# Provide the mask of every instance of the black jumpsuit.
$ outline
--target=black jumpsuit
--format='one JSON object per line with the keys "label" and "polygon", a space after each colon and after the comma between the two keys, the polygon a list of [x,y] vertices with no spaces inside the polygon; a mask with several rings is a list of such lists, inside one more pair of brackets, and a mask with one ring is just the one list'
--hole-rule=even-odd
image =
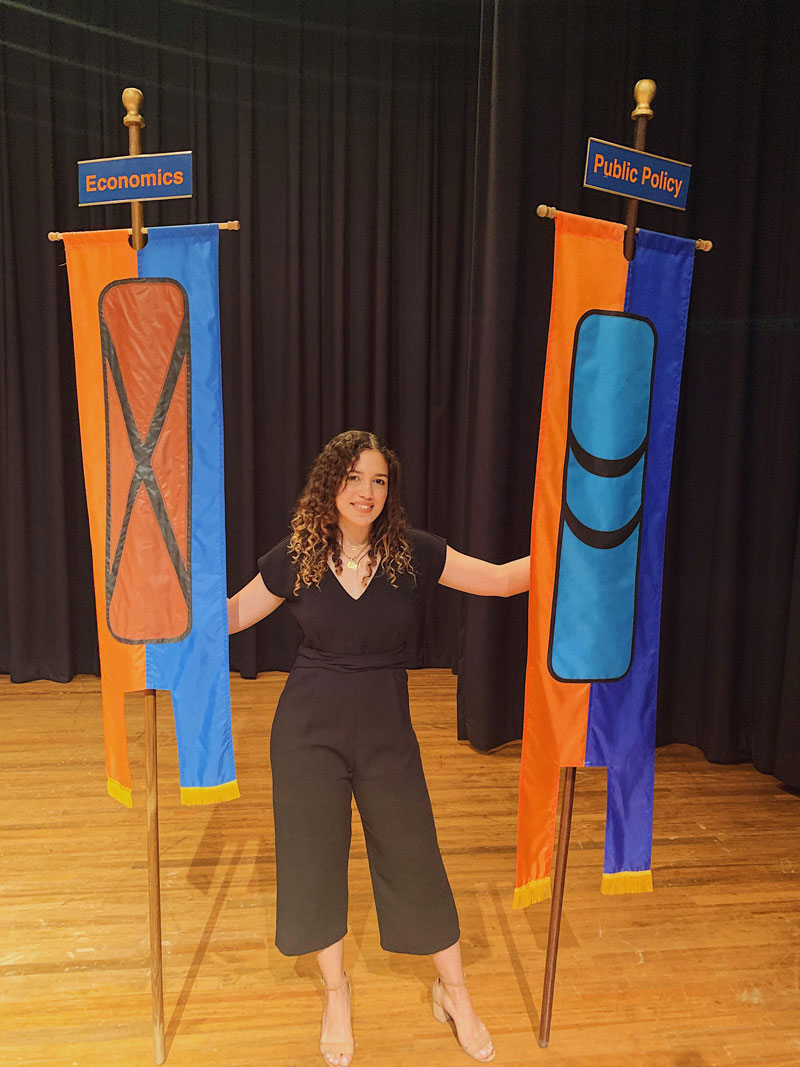
{"label": "black jumpsuit", "polygon": [[361,597],[353,599],[330,569],[320,583],[293,595],[296,573],[285,539],[259,560],[259,569],[268,591],[286,600],[303,633],[303,641],[276,710],[270,743],[277,866],[277,946],[286,956],[318,951],[339,940],[347,933],[348,863],[351,829],[351,799],[355,796],[364,829],[382,947],[394,952],[429,954],[452,946],[460,937],[456,909],[441,858],[417,742],[410,719],[404,649],[418,607],[437,582],[444,565],[446,544],[440,537],[408,530],[415,576],[397,575],[395,588],[379,566]]}

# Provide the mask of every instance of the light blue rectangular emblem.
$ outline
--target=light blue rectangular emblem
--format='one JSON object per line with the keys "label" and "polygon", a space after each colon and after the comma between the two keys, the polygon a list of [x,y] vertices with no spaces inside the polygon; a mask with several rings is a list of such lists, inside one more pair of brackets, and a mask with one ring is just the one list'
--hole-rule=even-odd
{"label": "light blue rectangular emblem", "polygon": [[79,206],[174,198],[192,197],[192,151],[180,152],[116,157],[78,162]]}
{"label": "light blue rectangular emblem", "polygon": [[692,165],[591,138],[588,142],[584,182],[584,186],[681,210],[685,210]]}
{"label": "light blue rectangular emblem", "polygon": [[571,379],[568,431],[548,664],[551,674],[559,681],[612,681],[626,675],[632,659],[646,457],[648,446],[652,381],[657,340],[653,324],[645,318],[626,313],[589,310],[576,326]]}

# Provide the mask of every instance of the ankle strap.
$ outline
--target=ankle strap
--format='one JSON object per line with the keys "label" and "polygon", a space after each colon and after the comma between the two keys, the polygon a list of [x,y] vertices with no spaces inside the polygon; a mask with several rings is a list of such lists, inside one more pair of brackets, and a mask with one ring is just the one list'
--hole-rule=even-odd
{"label": "ankle strap", "polygon": [[466,988],[467,985],[466,976],[462,974],[462,980],[459,982],[448,982],[442,978],[439,979],[445,987],[452,988]]}
{"label": "ankle strap", "polygon": [[337,986],[332,986],[327,983],[323,975],[320,976],[323,987],[329,991],[336,992],[349,985],[349,979],[347,973],[343,971],[343,979]]}

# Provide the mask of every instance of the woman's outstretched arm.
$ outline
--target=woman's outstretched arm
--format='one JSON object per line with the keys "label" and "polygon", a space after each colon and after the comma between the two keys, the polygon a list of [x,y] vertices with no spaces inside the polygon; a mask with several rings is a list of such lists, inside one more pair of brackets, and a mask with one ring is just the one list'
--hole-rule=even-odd
{"label": "woman's outstretched arm", "polygon": [[260,574],[257,574],[248,584],[227,600],[228,616],[228,633],[232,634],[244,630],[276,610],[283,602],[283,598],[277,597],[268,590]]}
{"label": "woman's outstretched arm", "polygon": [[530,577],[530,557],[528,556],[503,564],[493,564],[483,560],[460,553],[447,546],[445,564],[438,584],[476,595],[508,597],[528,590]]}

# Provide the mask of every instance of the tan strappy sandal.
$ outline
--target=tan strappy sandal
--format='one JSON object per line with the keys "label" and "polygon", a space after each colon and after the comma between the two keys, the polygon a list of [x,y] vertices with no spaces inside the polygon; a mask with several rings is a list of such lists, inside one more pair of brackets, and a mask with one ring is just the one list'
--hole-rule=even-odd
{"label": "tan strappy sandal", "polygon": [[[322,1040],[322,1035],[325,1030],[327,1003],[327,992],[326,994],[326,1007],[323,1013],[321,1026],[320,1051],[327,1064],[331,1067],[331,1061],[326,1057],[331,1056],[349,1056],[348,1067],[352,1062],[354,1051],[354,1040],[326,1041]],[[337,992],[346,986],[348,991],[348,1000],[351,995],[351,989],[349,979],[345,972],[343,982],[335,987],[328,986],[323,976],[321,979],[323,987],[329,992]]]}
{"label": "tan strappy sandal", "polygon": [[[491,1036],[481,1021],[481,1028],[473,1039],[466,1045],[459,1043],[463,1051],[479,1062],[489,1062],[495,1058],[496,1051],[493,1046],[488,1056],[483,1057],[478,1054],[492,1042]],[[441,998],[442,989],[445,984],[438,976],[434,982],[432,992],[434,1017],[440,1022],[446,1023],[453,1018],[443,1006]],[[453,984],[460,988],[466,986],[466,982]]]}

